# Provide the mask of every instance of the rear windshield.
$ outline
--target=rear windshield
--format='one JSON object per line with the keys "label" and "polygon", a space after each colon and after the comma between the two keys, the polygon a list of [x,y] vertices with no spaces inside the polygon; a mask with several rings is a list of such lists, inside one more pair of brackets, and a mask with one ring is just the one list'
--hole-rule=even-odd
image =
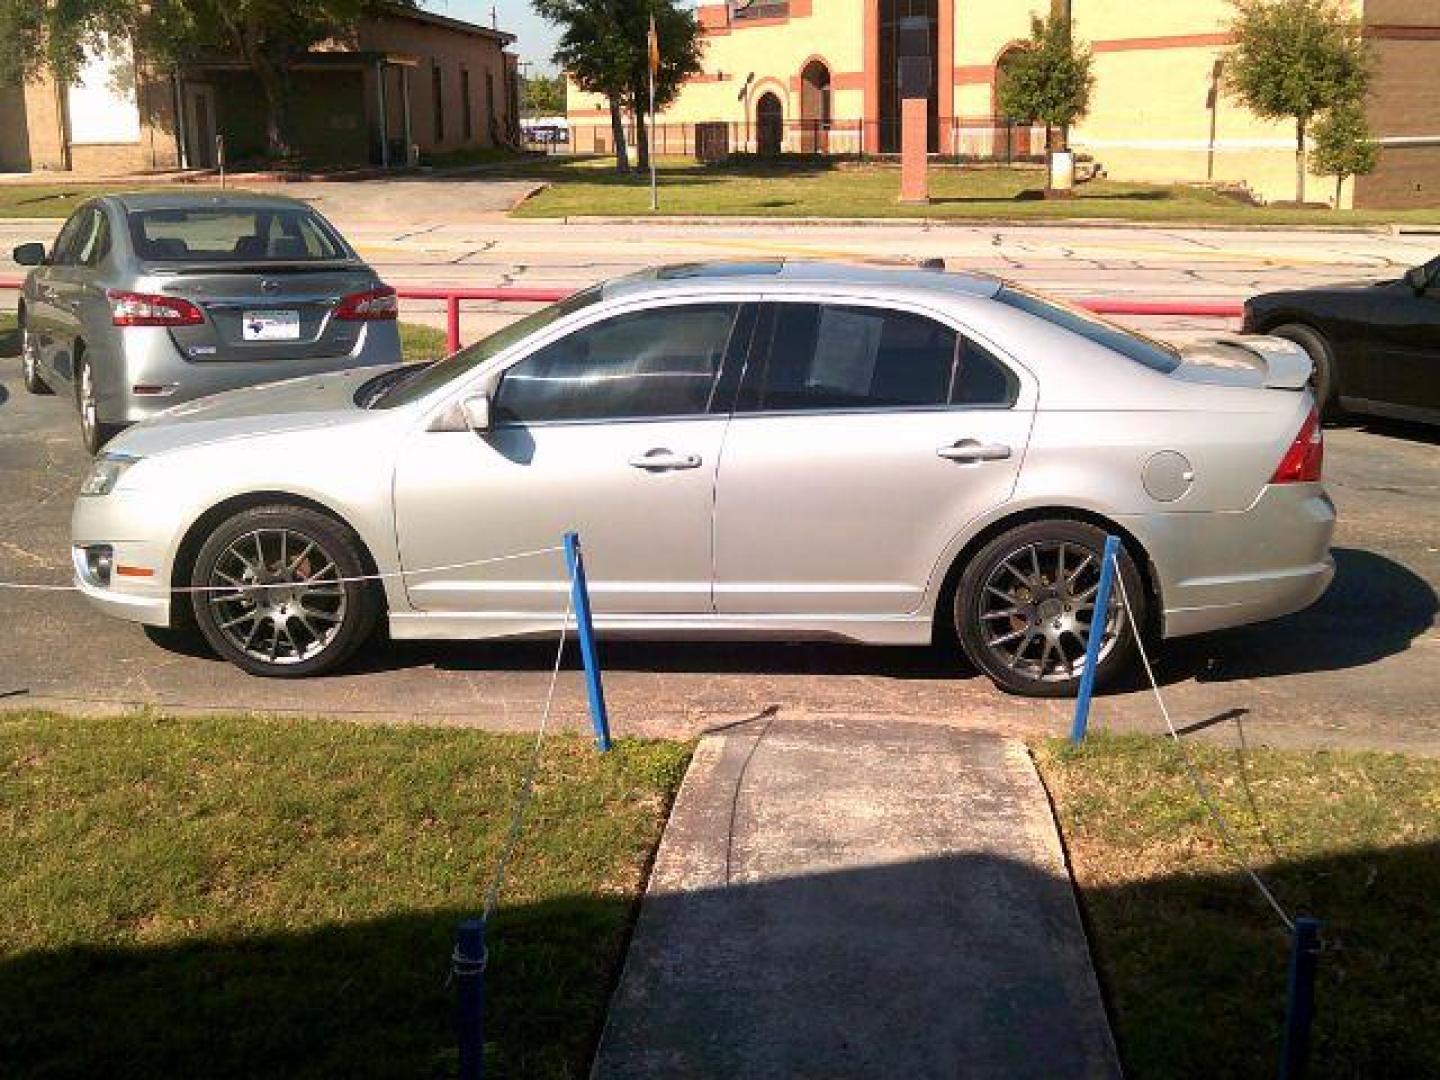
{"label": "rear windshield", "polygon": [[1177,351],[1171,347],[1110,322],[1080,308],[1054,301],[1007,284],[998,291],[994,299],[1044,320],[1118,353],[1153,370],[1167,374],[1175,370],[1181,362]]}
{"label": "rear windshield", "polygon": [[345,259],[350,257],[341,240],[321,217],[303,208],[199,207],[195,208],[134,210],[127,215],[134,249],[140,260],[162,262],[241,262],[268,261],[300,262]]}

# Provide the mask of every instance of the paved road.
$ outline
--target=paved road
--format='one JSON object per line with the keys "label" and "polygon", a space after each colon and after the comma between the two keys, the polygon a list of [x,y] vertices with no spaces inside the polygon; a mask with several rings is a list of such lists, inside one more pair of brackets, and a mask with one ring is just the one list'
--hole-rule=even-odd
{"label": "paved road", "polygon": [[[1171,644],[1161,658],[1160,671],[1180,722],[1191,724],[1227,715],[1210,733],[1288,743],[1397,746],[1440,753],[1440,652],[1436,592],[1440,587],[1440,447],[1434,432],[1389,426],[1331,429],[1326,472],[1340,511],[1337,584],[1312,611],[1276,623]],[[381,718],[414,717],[505,727],[531,726],[537,717],[553,653],[548,645],[507,643],[393,646],[373,649],[346,675],[299,682],[258,681],[221,662],[155,643],[136,627],[105,620],[69,594],[0,593],[0,704],[95,708],[150,704],[176,709],[284,710]],[[1021,732],[1065,731],[1068,707],[1003,696],[942,651],[810,645],[617,644],[606,647],[607,687],[618,732],[685,735],[777,705],[785,715],[811,713],[875,714]],[[67,526],[70,503],[86,464],[69,402],[24,394],[15,358],[0,361],[0,580],[61,581],[67,576]],[[1125,729],[1154,730],[1158,722],[1150,696],[1133,689],[1104,698],[1096,719]],[[583,723],[584,701],[578,674],[568,669],[561,682],[560,714],[567,723]]]}

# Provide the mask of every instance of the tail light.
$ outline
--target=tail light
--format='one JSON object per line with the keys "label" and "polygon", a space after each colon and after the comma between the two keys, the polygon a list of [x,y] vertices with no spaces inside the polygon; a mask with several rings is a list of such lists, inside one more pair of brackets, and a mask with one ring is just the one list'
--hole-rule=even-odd
{"label": "tail light", "polygon": [[398,303],[395,289],[386,284],[367,291],[348,295],[342,298],[334,311],[334,318],[341,320],[352,321],[395,320],[398,314]]}
{"label": "tail light", "polygon": [[190,301],[176,297],[111,290],[106,293],[111,305],[112,323],[117,326],[182,326],[203,324],[204,320],[201,310]]}
{"label": "tail light", "polygon": [[1312,407],[1298,434],[1287,450],[1270,481],[1273,484],[1319,482],[1321,478],[1323,462],[1323,434],[1317,409]]}

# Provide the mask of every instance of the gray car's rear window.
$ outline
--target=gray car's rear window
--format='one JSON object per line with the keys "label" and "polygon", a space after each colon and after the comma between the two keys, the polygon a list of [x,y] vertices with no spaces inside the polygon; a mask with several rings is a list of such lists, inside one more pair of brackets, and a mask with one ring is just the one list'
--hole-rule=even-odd
{"label": "gray car's rear window", "polygon": [[1167,374],[1175,370],[1180,364],[1178,353],[1171,347],[1117,325],[1082,309],[1048,299],[1007,284],[997,292],[994,299],[1067,330],[1156,371]]}
{"label": "gray car's rear window", "polygon": [[127,219],[134,249],[140,260],[156,262],[241,262],[268,261],[302,262],[342,259],[350,257],[341,241],[321,217],[303,208],[229,206],[130,210]]}

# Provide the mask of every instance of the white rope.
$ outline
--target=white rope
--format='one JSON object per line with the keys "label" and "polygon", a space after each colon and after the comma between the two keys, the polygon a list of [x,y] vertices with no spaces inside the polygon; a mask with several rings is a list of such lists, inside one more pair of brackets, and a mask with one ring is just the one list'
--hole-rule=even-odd
{"label": "white rope", "polygon": [[1161,692],[1132,610],[1116,555],[1115,560],[1115,579],[1119,586],[1122,603],[1148,680],[1169,734],[1197,792],[1210,814],[1232,859],[1250,879],[1289,932],[1294,932],[1294,923],[1273,893],[1241,853],[1234,833],[1189,756],[1174,724]]}
{"label": "white rope", "polygon": [[[324,578],[295,582],[249,583],[242,585],[173,587],[163,591],[186,594],[223,592],[240,594],[267,589],[287,589],[306,584],[328,585],[375,581],[393,578],[404,578],[470,568],[549,554],[565,550],[561,544],[543,548],[425,568],[344,577]],[[73,584],[16,583],[0,581],[0,589],[20,591],[71,592],[83,591],[80,586]],[[122,593],[127,597],[144,594]]]}
{"label": "white rope", "polygon": [[556,687],[564,653],[568,624],[573,608],[573,592],[567,592],[567,602],[561,625],[556,654],[539,726],[532,749],[531,760],[517,797],[507,838],[485,899],[482,920],[488,924],[497,904],[509,864],[519,838],[533,793],[534,780],[540,762],[543,743],[546,736]]}

